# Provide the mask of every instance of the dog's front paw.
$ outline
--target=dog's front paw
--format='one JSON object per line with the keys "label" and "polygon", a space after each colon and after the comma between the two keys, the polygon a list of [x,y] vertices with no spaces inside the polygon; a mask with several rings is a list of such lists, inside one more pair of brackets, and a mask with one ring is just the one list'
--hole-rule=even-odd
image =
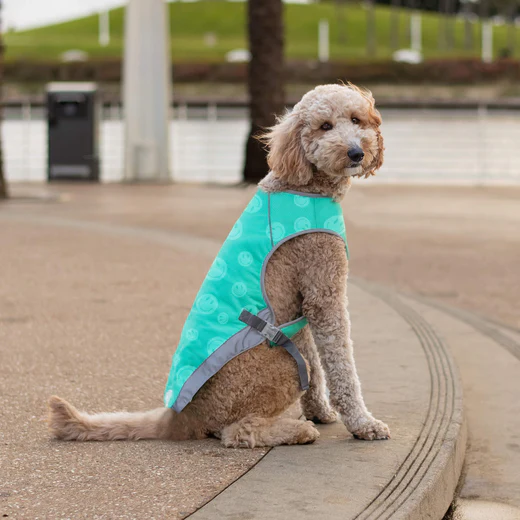
{"label": "dog's front paw", "polygon": [[390,438],[390,430],[388,426],[381,421],[374,418],[371,418],[362,424],[354,430],[351,430],[351,432],[356,439],[367,440],[385,440]]}

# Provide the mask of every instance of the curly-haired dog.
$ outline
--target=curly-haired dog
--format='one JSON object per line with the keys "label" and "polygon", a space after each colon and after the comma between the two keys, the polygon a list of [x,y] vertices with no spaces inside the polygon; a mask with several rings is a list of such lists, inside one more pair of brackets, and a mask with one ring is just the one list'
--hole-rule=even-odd
{"label": "curly-haired dog", "polygon": [[[276,248],[265,267],[265,290],[278,326],[303,315],[309,323],[291,339],[305,359],[310,375],[310,388],[305,392],[301,391],[296,362],[283,347],[271,348],[267,341],[245,351],[224,364],[216,374],[209,378],[180,412],[166,407],[143,413],[105,413],[92,415],[79,411],[57,396],[50,399],[49,427],[57,438],[67,440],[165,439],[179,440],[199,439],[212,435],[222,439],[223,444],[230,447],[276,446],[282,444],[301,444],[315,441],[319,434],[313,423],[281,417],[282,413],[300,398],[306,419],[327,423],[335,421],[338,412],[347,429],[357,438],[370,440],[389,438],[388,426],[372,416],[364,403],[354,361],[346,293],[348,262],[343,239],[331,233],[313,232],[297,235]],[[370,176],[381,166],[383,158],[383,141],[380,131],[381,119],[371,94],[350,85],[325,85],[313,89],[262,138],[269,148],[268,160],[271,171],[259,185],[263,193],[296,192],[341,200],[347,192],[353,176]],[[325,380],[330,392],[330,405],[325,392]]]}

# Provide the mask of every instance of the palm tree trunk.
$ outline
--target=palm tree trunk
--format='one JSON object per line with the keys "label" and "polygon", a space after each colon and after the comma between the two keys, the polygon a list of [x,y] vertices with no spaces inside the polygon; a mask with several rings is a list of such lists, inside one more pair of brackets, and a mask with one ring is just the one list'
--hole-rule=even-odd
{"label": "palm tree trunk", "polygon": [[246,146],[246,155],[243,175],[246,182],[256,183],[268,173],[268,168],[265,151],[262,144],[255,138],[262,130],[275,124],[275,114],[281,114],[284,108],[284,55],[283,5],[281,0],[248,0],[248,23],[249,45],[251,56],[248,68],[248,76],[249,106],[251,127]]}
{"label": "palm tree trunk", "polygon": [[[2,112],[3,90],[3,58],[4,50],[2,29],[1,22],[1,16],[2,0],[0,0],[0,131],[1,129]],[[8,191],[4,173],[4,165],[2,149],[3,149],[2,145],[1,132],[0,133],[0,200],[8,198]]]}

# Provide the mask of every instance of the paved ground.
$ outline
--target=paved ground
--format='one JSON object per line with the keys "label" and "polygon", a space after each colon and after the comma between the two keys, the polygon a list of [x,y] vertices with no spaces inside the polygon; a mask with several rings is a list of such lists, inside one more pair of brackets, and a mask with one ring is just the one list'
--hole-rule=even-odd
{"label": "paved ground", "polygon": [[[129,409],[141,409],[158,406],[174,343],[198,286],[193,281],[202,279],[212,254],[251,195],[251,189],[200,188],[188,186],[53,186],[44,190],[61,195],[60,202],[15,201],[0,207],[0,273],[0,351],[4,360],[1,383],[1,424],[0,441],[7,446],[1,466],[9,465],[15,478],[0,483],[0,498],[8,504],[10,516],[24,517],[24,506],[41,503],[71,517],[93,514],[101,504],[121,495],[130,509],[153,497],[156,516],[161,518],[161,507],[168,507],[170,515],[184,516],[234,480],[265,453],[260,449],[253,452],[222,450],[214,440],[175,446],[158,443],[152,451],[144,444],[135,444],[119,453],[116,444],[68,446],[45,440],[42,400],[56,392],[84,408],[110,411],[115,405]],[[514,327],[520,327],[518,298],[520,283],[518,273],[520,213],[519,189],[439,188],[386,187],[355,187],[344,202],[352,260],[351,274],[478,312]],[[87,499],[80,511],[63,509],[65,487],[89,498],[96,492],[98,503]],[[42,189],[22,186],[13,192],[34,192]],[[142,484],[138,493],[128,484],[137,480]],[[116,456],[117,466],[103,464]],[[76,463],[75,473],[63,471]]]}
{"label": "paved ground", "polygon": [[353,274],[403,290],[426,296],[445,304],[463,308],[520,329],[520,278],[518,265],[520,256],[520,188],[398,187],[387,186],[361,190],[353,189],[345,204],[349,222],[348,229],[352,252],[351,270]]}
{"label": "paved ground", "polygon": [[[351,274],[379,282],[392,287],[430,297],[442,303],[468,309],[520,329],[518,260],[520,253],[520,187],[439,187],[371,186],[368,181],[358,181],[344,201],[349,244],[352,251]],[[43,214],[47,216],[73,218],[112,224],[129,225],[222,240],[250,197],[253,189],[186,186],[138,187],[111,185],[100,187],[67,185],[45,188],[47,192],[62,193],[70,203],[41,205],[17,203],[12,212]],[[20,187],[17,193],[34,193],[38,188]]]}
{"label": "paved ground", "polygon": [[95,514],[113,518],[135,518],[135,514],[127,515],[126,511],[141,511],[147,518],[181,517],[192,511],[238,477],[264,454],[264,450],[241,451],[225,450],[215,440],[178,444],[159,442],[151,448],[145,443],[128,444],[124,449],[116,444],[67,444],[50,441],[42,420],[48,395],[58,394],[83,408],[98,411],[116,409],[141,410],[159,407],[174,344],[195,289],[190,280],[203,277],[207,262],[187,253],[180,254],[171,247],[149,247],[141,241],[70,229],[2,221],[2,238],[0,298],[0,446],[0,513],[16,518],[94,518]]}

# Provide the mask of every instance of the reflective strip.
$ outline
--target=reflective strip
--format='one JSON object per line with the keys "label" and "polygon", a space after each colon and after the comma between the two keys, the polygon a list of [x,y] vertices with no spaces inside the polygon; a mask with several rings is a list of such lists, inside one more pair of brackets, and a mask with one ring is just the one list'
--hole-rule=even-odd
{"label": "reflective strip", "polygon": [[[177,413],[181,412],[191,401],[200,388],[226,364],[234,358],[242,353],[263,343],[266,339],[257,331],[249,327],[245,327],[231,337],[207,358],[193,373],[185,383],[179,393],[177,398],[172,407]],[[270,313],[268,309],[264,309],[259,312],[259,315],[268,319],[270,318]]]}

